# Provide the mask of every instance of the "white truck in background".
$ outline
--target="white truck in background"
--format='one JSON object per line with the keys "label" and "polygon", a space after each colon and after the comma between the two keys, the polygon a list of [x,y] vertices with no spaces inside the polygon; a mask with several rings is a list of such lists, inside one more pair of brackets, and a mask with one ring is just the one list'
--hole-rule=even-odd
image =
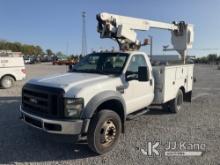
{"label": "white truck in background", "polygon": [[11,87],[14,85],[15,81],[17,81],[25,79],[26,75],[26,71],[24,63],[23,57],[13,56],[0,56],[0,88],[2,88],[6,89]]}
{"label": "white truck in background", "polygon": [[[107,52],[93,53],[86,56],[77,64],[75,65],[69,73],[40,78],[32,79],[25,84],[22,90],[22,103],[20,108],[21,118],[25,123],[34,127],[50,133],[70,135],[76,135],[79,137],[86,137],[90,148],[95,152],[99,154],[105,153],[111,150],[117,143],[121,132],[124,132],[126,119],[131,119],[141,114],[146,113],[146,108],[152,105],[161,105],[164,109],[176,114],[180,109],[183,101],[191,101],[193,81],[193,65],[185,64],[186,50],[192,47],[193,37],[193,26],[183,22],[170,24],[159,22],[116,15],[105,13],[97,14],[98,26],[98,31],[102,38],[109,38],[117,41],[121,50],[118,52]],[[171,30],[173,49],[180,53],[182,60],[182,64],[174,65],[167,65],[152,66],[149,58],[146,53],[138,51],[141,46],[146,44],[137,40],[136,30],[149,30],[149,28],[157,28]]]}

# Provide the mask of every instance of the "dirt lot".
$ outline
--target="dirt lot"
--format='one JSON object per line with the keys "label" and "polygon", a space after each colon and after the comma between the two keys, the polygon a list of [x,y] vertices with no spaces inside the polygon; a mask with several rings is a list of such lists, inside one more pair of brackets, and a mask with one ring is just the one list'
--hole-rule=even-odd
{"label": "dirt lot", "polygon": [[[19,109],[21,88],[24,82],[19,82],[12,89],[6,90],[0,89],[0,164],[10,163],[11,164],[35,163],[62,164],[200,164],[220,164],[220,72],[215,68],[208,66],[195,66],[195,74],[197,81],[194,86],[193,96],[193,100],[192,104],[185,104],[181,112],[176,115],[167,113],[159,108],[154,108],[148,113],[131,121],[127,121],[126,126],[126,133],[120,137],[120,141],[116,148],[111,152],[101,156],[96,155],[90,151],[86,144],[73,144],[70,137],[62,137],[48,134],[31,128],[22,123],[19,119]],[[205,149],[202,156],[198,157],[165,157],[162,151],[167,147],[167,142],[185,142],[188,144],[205,144]],[[28,75],[27,80],[33,77],[56,73],[62,73],[66,71],[66,66],[53,66],[49,64],[41,64],[37,65],[27,65],[27,72]],[[151,142],[160,141],[159,149],[161,152],[161,156],[157,156],[151,157],[144,155],[142,151],[147,149],[147,142]]]}

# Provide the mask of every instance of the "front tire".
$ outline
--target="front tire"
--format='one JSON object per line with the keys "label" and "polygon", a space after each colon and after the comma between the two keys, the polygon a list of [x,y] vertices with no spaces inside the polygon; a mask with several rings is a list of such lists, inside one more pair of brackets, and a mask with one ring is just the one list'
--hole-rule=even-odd
{"label": "front tire", "polygon": [[103,154],[112,150],[117,143],[118,142],[122,127],[121,120],[118,114],[115,112],[111,110],[102,110],[96,114],[91,121],[91,123],[88,130],[88,144],[90,148],[90,149],[99,154]]}
{"label": "front tire", "polygon": [[15,81],[13,77],[11,76],[4,76],[1,80],[0,84],[3,89],[7,89],[12,87],[14,85],[14,81]]}

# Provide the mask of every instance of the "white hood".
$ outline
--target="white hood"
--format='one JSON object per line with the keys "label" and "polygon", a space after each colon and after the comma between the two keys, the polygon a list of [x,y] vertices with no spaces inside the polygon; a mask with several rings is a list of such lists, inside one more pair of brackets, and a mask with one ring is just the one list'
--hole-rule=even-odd
{"label": "white hood", "polygon": [[64,89],[65,93],[64,97],[69,97],[67,98],[74,97],[80,97],[84,98],[85,105],[94,95],[95,95],[101,92],[106,91],[116,91],[116,86],[122,85],[122,80],[120,77],[116,77],[109,75],[94,74],[88,73],[77,73],[73,72],[75,73],[69,73],[50,76],[43,78],[39,78],[33,79],[28,82],[28,84],[32,84],[37,85],[49,87],[61,88]]}
{"label": "white hood", "polygon": [[105,80],[111,77],[109,76],[97,74],[83,73],[67,73],[65,74],[61,74],[45,77],[47,78],[42,78],[32,79],[27,83],[33,84],[45,86],[48,86],[62,88],[65,90],[69,89],[69,88],[78,86],[78,85],[82,86],[85,83],[97,83],[101,81],[101,80]]}

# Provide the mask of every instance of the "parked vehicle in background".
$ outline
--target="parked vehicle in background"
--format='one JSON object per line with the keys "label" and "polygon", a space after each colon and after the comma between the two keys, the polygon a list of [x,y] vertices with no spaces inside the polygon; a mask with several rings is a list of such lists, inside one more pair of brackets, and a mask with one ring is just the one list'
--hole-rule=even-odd
{"label": "parked vehicle in background", "polygon": [[24,63],[27,64],[34,64],[42,62],[41,61],[41,60],[40,56],[30,55],[26,56],[24,58]]}
{"label": "parked vehicle in background", "polygon": [[57,60],[52,62],[53,65],[72,65],[76,64],[76,61],[73,59],[70,60],[66,59],[59,59]]}
{"label": "parked vehicle in background", "polygon": [[39,62],[36,57],[31,57],[30,59],[30,63],[28,64],[35,64]]}
{"label": "parked vehicle in background", "polygon": [[57,60],[53,60],[52,63],[54,65],[59,65],[59,64],[61,60],[62,59],[55,59]]}
{"label": "parked vehicle in background", "polygon": [[14,56],[6,57],[1,57],[0,55],[0,86],[5,89],[9,88],[13,86],[15,81],[21,80],[25,79],[26,75],[26,71],[24,63],[24,61],[23,57],[12,57]]}
{"label": "parked vehicle in background", "polygon": [[26,64],[30,64],[31,62],[31,58],[27,57],[29,58],[24,58],[24,63]]}
{"label": "parked vehicle in background", "polygon": [[42,62],[53,62],[53,60],[55,57],[55,55],[49,55],[51,56],[47,55],[43,55],[40,60]]}

